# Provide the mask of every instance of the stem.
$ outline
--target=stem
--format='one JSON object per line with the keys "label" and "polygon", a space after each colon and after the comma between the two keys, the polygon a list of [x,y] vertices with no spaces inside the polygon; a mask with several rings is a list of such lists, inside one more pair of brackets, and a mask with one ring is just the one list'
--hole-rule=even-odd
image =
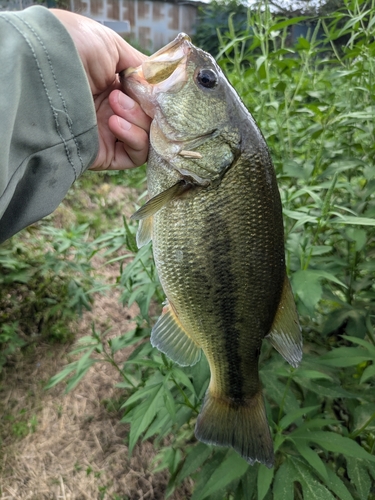
{"label": "stem", "polygon": [[180,392],[184,399],[185,405],[187,406],[197,414],[199,413],[195,406],[193,405],[192,404],[181,387],[172,375],[171,378],[171,379],[174,383]]}
{"label": "stem", "polygon": [[103,352],[106,359],[104,360],[108,362],[118,371],[125,381],[131,385],[133,389],[137,388],[125,374],[114,360],[105,350],[104,344],[103,347]]}
{"label": "stem", "polygon": [[[142,259],[139,259],[140,262],[143,268],[151,282],[154,282],[154,280],[149,270],[145,264],[143,263]],[[156,294],[159,302],[160,304],[163,300],[163,296],[157,288],[156,287],[155,292]]]}

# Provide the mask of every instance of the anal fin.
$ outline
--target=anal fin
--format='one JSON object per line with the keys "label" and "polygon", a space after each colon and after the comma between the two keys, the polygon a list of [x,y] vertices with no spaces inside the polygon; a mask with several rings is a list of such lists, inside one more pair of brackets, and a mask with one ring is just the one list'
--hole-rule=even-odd
{"label": "anal fin", "polygon": [[151,334],[151,344],[165,354],[175,362],[182,366],[188,366],[196,364],[199,360],[201,355],[201,349],[185,331],[173,309],[168,302],[163,309],[162,314],[153,328]]}
{"label": "anal fin", "polygon": [[302,359],[302,340],[301,329],[299,323],[297,311],[292,291],[288,277],[285,274],[283,289],[280,301],[270,332],[267,336],[274,348],[284,357],[286,361],[294,367],[297,367]]}

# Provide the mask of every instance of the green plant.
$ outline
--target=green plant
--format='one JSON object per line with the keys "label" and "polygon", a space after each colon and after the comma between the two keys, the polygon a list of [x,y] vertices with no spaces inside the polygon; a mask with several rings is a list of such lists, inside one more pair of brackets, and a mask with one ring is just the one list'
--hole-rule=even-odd
{"label": "green plant", "polygon": [[[160,308],[162,296],[148,247],[136,251],[132,224],[113,230],[98,240],[109,256],[122,262],[121,274],[118,280],[124,303],[138,302],[140,309],[137,329],[114,340],[94,331],[78,348],[81,357],[52,379],[50,386],[69,376],[67,388],[72,388],[91,364],[101,359],[116,365],[122,376],[124,422],[130,423],[129,446],[130,453],[139,439],[152,438],[158,452],[154,471],[168,469],[170,476],[166,498],[188,477],[195,482],[191,500],[283,500],[306,499],[375,500],[375,423],[375,290],[374,286],[375,224],[375,129],[374,61],[375,3],[347,0],[344,9],[323,18],[307,38],[300,38],[294,47],[288,43],[288,28],[300,20],[274,18],[268,10],[248,14],[246,30],[238,33],[229,18],[229,30],[220,35],[220,64],[257,120],[269,144],[277,173],[284,208],[287,262],[304,331],[305,349],[303,361],[298,369],[291,368],[265,342],[261,354],[261,373],[276,453],[276,466],[270,470],[261,465],[250,466],[231,450],[211,447],[196,441],[193,433],[196,416],[208,381],[209,371],[204,358],[194,367],[180,368],[154,349],[146,340]],[[114,356],[117,350],[130,345],[136,346],[125,364],[118,367]],[[325,40],[317,39],[320,26],[326,34]],[[152,297],[157,304],[149,309]]]}
{"label": "green plant", "polygon": [[38,236],[32,233],[17,235],[1,246],[0,253],[0,367],[5,363],[8,356],[17,350],[40,338],[48,339],[52,341],[65,341],[72,338],[70,324],[83,310],[91,307],[91,298],[95,285],[90,260],[92,250],[86,239],[88,225],[73,226],[68,229],[59,229],[46,225],[40,229]]}

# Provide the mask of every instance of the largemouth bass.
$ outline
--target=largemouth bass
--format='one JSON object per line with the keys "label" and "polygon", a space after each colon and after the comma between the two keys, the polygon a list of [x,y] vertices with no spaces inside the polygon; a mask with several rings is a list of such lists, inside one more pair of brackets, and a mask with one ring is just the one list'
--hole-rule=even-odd
{"label": "largemouth bass", "polygon": [[132,217],[141,221],[137,236],[138,245],[142,246],[152,239],[155,262],[167,301],[151,335],[151,343],[180,365],[192,365],[198,361],[203,350],[210,367],[211,379],[195,428],[196,437],[206,443],[232,447],[252,465],[256,460],[271,468],[274,462],[273,444],[267,420],[258,370],[258,362],[262,342],[265,336],[290,364],[296,368],[302,357],[302,340],[295,305],[285,267],[282,209],[274,170],[265,141],[254,120],[212,57],[194,46],[187,35],[181,33],[175,40],[152,56],[139,67],[128,69],[122,79],[125,91],[136,100],[152,119],[147,174],[150,200]]}

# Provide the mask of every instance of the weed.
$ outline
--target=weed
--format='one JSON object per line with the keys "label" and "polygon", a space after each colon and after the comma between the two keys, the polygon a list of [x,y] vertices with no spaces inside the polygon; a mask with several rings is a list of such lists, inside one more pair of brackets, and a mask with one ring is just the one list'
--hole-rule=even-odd
{"label": "weed", "polygon": [[0,368],[17,349],[28,346],[40,338],[62,342],[72,339],[71,322],[84,310],[90,309],[95,281],[92,275],[92,266],[89,260],[92,254],[92,250],[86,239],[88,225],[73,226],[68,229],[58,229],[51,226],[42,226],[37,237],[33,233],[17,235],[2,245],[0,251]]}

